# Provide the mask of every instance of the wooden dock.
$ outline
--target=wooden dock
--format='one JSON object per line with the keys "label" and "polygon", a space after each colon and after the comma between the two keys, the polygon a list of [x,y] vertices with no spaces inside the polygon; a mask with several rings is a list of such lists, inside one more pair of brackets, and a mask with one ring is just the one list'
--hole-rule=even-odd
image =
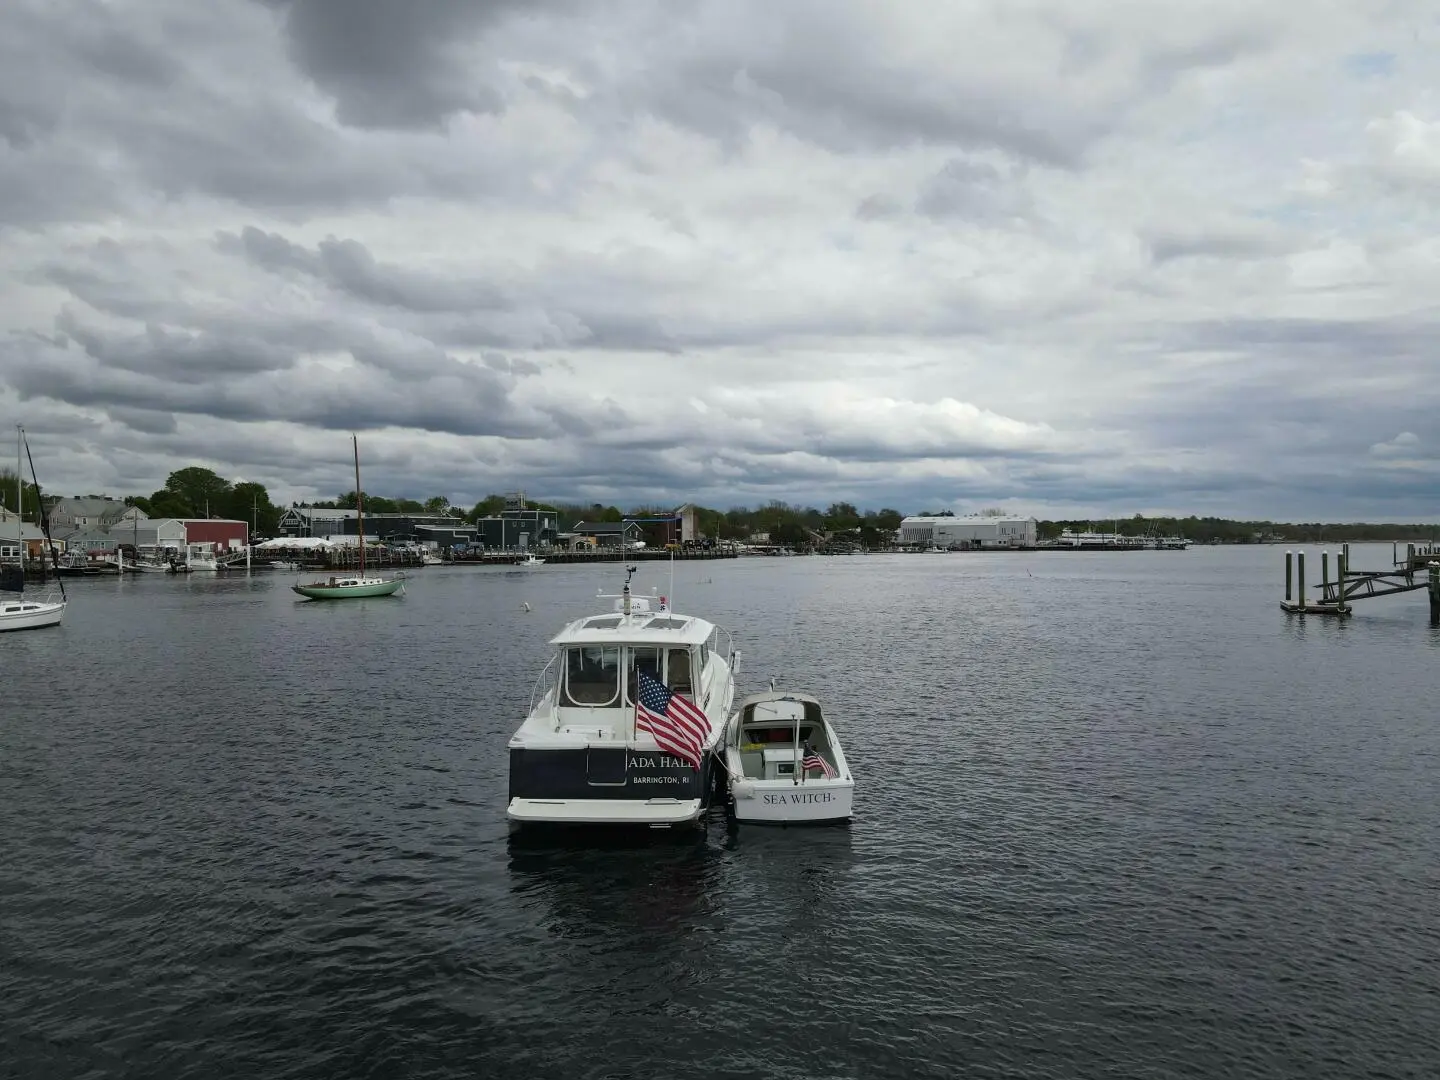
{"label": "wooden dock", "polygon": [[1336,576],[1332,581],[1329,571],[1329,551],[1321,551],[1320,596],[1312,601],[1306,591],[1305,552],[1286,552],[1286,576],[1285,597],[1279,606],[1289,614],[1346,617],[1351,614],[1353,602],[1364,599],[1422,590],[1428,593],[1430,625],[1440,627],[1440,547],[1408,545],[1405,558],[1400,560],[1397,546],[1392,570],[1372,571],[1351,569],[1348,542],[1336,556]]}
{"label": "wooden dock", "polygon": [[[673,553],[664,549],[644,549],[637,551],[626,551],[602,548],[573,550],[537,550],[532,553],[548,564],[593,564],[616,562],[669,561]],[[495,566],[520,563],[530,552],[489,552],[473,554],[455,555],[446,560],[446,565]],[[675,561],[713,560],[738,558],[738,551],[713,548],[682,548],[673,552]]]}

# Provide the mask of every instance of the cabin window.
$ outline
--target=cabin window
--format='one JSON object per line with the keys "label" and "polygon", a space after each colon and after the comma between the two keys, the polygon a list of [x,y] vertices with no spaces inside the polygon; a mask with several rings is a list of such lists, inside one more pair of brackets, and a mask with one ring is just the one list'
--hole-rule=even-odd
{"label": "cabin window", "polygon": [[661,673],[661,650],[656,647],[634,647],[629,649],[630,659],[627,672],[627,698],[625,704],[630,705],[635,703],[638,677],[636,671],[641,670],[659,681],[663,681]]}
{"label": "cabin window", "polygon": [[687,649],[670,649],[667,653],[667,684],[671,689],[684,694],[688,697],[692,697],[694,693],[695,683],[692,677],[691,658]]}
{"label": "cabin window", "polygon": [[618,647],[586,646],[567,649],[566,664],[566,686],[562,704],[574,706],[604,706],[616,704],[619,687],[620,651]]}

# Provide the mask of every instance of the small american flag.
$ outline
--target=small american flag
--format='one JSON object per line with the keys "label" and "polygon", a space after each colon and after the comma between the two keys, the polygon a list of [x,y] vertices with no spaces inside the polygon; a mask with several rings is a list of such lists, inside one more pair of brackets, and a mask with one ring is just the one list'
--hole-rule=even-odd
{"label": "small american flag", "polygon": [[660,748],[693,764],[696,769],[700,768],[706,741],[710,733],[710,724],[704,713],[689,700],[643,670],[639,670],[636,706],[636,727],[651,734]]}
{"label": "small american flag", "polygon": [[829,763],[808,741],[805,746],[805,755],[802,760],[802,772],[807,772],[811,769],[821,769],[827,778],[832,779],[838,775],[836,770]]}

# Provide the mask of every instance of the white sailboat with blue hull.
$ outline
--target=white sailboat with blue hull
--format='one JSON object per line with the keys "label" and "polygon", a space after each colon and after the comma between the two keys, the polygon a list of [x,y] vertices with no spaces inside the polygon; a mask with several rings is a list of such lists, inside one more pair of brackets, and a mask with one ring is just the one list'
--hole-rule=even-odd
{"label": "white sailboat with blue hull", "polygon": [[[630,566],[622,593],[599,596],[614,601],[613,610],[576,619],[550,640],[557,651],[536,682],[529,714],[509,741],[509,786],[507,816],[513,825],[682,827],[696,825],[724,785],[718,782],[716,754],[734,698],[739,652],[732,648],[728,632],[702,619],[672,611],[665,597],[633,595],[629,584],[637,568]],[[670,711],[683,710],[695,730],[693,759],[677,753],[670,740],[646,728],[659,726],[637,710],[642,673],[670,693],[661,695]]]}

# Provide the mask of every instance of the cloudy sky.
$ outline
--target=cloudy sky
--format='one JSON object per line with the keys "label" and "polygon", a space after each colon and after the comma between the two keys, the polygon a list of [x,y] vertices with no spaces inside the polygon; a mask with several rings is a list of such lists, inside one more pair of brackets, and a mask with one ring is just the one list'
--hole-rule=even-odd
{"label": "cloudy sky", "polygon": [[1298,519],[1440,520],[1440,92],[1440,11],[1431,0],[1154,0],[974,0],[965,4],[726,0],[5,0],[0,16],[0,417],[26,424],[47,489],[146,493],[191,462],[269,485],[278,502],[349,490],[349,433],[359,430],[367,490],[465,502],[516,487],[538,498],[751,505],[767,500],[969,510],[998,505],[1047,517],[1182,512]]}

